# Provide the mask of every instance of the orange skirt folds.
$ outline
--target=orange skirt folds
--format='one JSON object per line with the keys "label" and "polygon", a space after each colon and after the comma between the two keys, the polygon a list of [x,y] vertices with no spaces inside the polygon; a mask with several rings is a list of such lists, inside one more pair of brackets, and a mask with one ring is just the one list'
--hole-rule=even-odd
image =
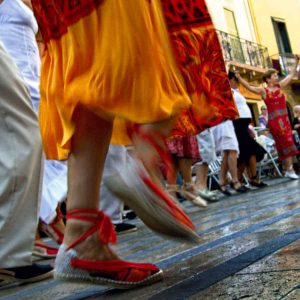
{"label": "orange skirt folds", "polygon": [[171,135],[176,136],[194,135],[227,119],[234,119],[238,117],[237,109],[232,94],[225,66],[221,48],[216,31],[206,5],[205,0],[161,0],[163,11],[169,32],[171,41],[178,65],[185,82],[188,92],[192,101],[192,106],[180,115]]}
{"label": "orange skirt folds", "polygon": [[[175,62],[164,20],[162,15],[160,1],[156,0],[80,0],[76,1],[66,0],[32,0],[33,8],[46,45],[46,50],[42,58],[41,83],[41,96],[39,117],[42,136],[47,158],[52,159],[66,159],[71,150],[71,139],[74,133],[75,125],[72,119],[75,108],[79,105],[84,106],[105,119],[112,120],[118,116],[117,124],[126,122],[141,123],[149,123],[167,119],[178,114],[190,105],[190,100],[186,92],[185,85]],[[115,133],[118,141],[123,140],[118,134],[116,125]],[[121,130],[120,135],[125,132]]]}

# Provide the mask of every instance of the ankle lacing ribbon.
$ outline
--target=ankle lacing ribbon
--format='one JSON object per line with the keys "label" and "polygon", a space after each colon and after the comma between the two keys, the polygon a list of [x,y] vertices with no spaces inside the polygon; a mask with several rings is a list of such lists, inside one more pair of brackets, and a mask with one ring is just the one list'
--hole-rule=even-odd
{"label": "ankle lacing ribbon", "polygon": [[117,236],[113,225],[109,217],[102,212],[94,209],[76,209],[68,211],[67,215],[67,219],[74,219],[89,222],[94,224],[82,235],[79,238],[69,245],[66,251],[72,248],[92,234],[98,230],[98,234],[99,240],[102,244],[115,243],[117,242]]}

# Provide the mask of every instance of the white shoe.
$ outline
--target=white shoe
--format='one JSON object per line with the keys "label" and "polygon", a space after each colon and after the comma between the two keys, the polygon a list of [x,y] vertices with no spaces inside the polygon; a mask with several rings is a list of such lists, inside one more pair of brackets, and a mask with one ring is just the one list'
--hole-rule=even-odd
{"label": "white shoe", "polygon": [[299,176],[294,172],[290,172],[286,171],[285,176],[287,178],[295,180],[299,179]]}

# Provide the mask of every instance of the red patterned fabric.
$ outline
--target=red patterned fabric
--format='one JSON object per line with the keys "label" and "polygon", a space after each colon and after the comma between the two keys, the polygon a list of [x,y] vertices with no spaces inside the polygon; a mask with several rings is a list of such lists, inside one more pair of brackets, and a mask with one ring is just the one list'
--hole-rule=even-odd
{"label": "red patterned fabric", "polygon": [[166,140],[166,144],[170,154],[171,154],[177,158],[187,158],[192,159],[194,163],[200,161],[200,154],[197,139],[195,136],[190,136],[186,137],[177,137]]}
{"label": "red patterned fabric", "polygon": [[266,88],[266,96],[265,103],[267,107],[268,111],[268,127],[275,141],[275,144],[280,160],[293,156],[297,155],[299,153],[294,143],[291,125],[289,120],[288,115],[286,104],[285,96],[282,92],[279,84],[277,89],[273,92]]}
{"label": "red patterned fabric", "polygon": [[91,13],[97,6],[101,4],[105,0],[32,0],[32,4],[35,15],[39,24],[40,29],[43,34],[44,41],[46,42],[52,39],[59,39],[63,34],[67,32],[67,27],[73,24],[83,17]]}
{"label": "red patterned fabric", "polygon": [[193,135],[217,124],[226,119],[235,119],[237,116],[237,110],[232,95],[224,63],[222,52],[216,32],[204,0],[161,0],[164,14],[167,24],[177,61],[188,91],[191,96],[194,105],[188,110],[181,114],[173,131],[173,136]]}

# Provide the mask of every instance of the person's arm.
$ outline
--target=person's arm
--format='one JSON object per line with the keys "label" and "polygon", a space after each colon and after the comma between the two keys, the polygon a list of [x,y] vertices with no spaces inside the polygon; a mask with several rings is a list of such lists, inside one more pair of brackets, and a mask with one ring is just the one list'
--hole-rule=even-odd
{"label": "person's arm", "polygon": [[[31,10],[32,8],[31,0],[22,0],[25,5],[27,5]],[[2,0],[0,0],[0,1],[1,1]]]}
{"label": "person's arm", "polygon": [[263,88],[250,85],[247,81],[243,79],[239,73],[240,72],[236,72],[236,76],[240,84],[242,85],[248,90],[254,93],[262,96],[264,100],[266,97],[265,90]]}
{"label": "person's arm", "polygon": [[40,31],[39,30],[36,36],[36,41],[38,46],[40,57],[42,57],[45,50],[45,45],[43,39],[43,38]]}
{"label": "person's arm", "polygon": [[284,79],[279,82],[280,86],[283,88],[289,85],[292,79],[293,79],[297,72],[297,67],[300,59],[300,55],[295,55],[296,61],[295,60],[295,65],[293,67],[291,71]]}

